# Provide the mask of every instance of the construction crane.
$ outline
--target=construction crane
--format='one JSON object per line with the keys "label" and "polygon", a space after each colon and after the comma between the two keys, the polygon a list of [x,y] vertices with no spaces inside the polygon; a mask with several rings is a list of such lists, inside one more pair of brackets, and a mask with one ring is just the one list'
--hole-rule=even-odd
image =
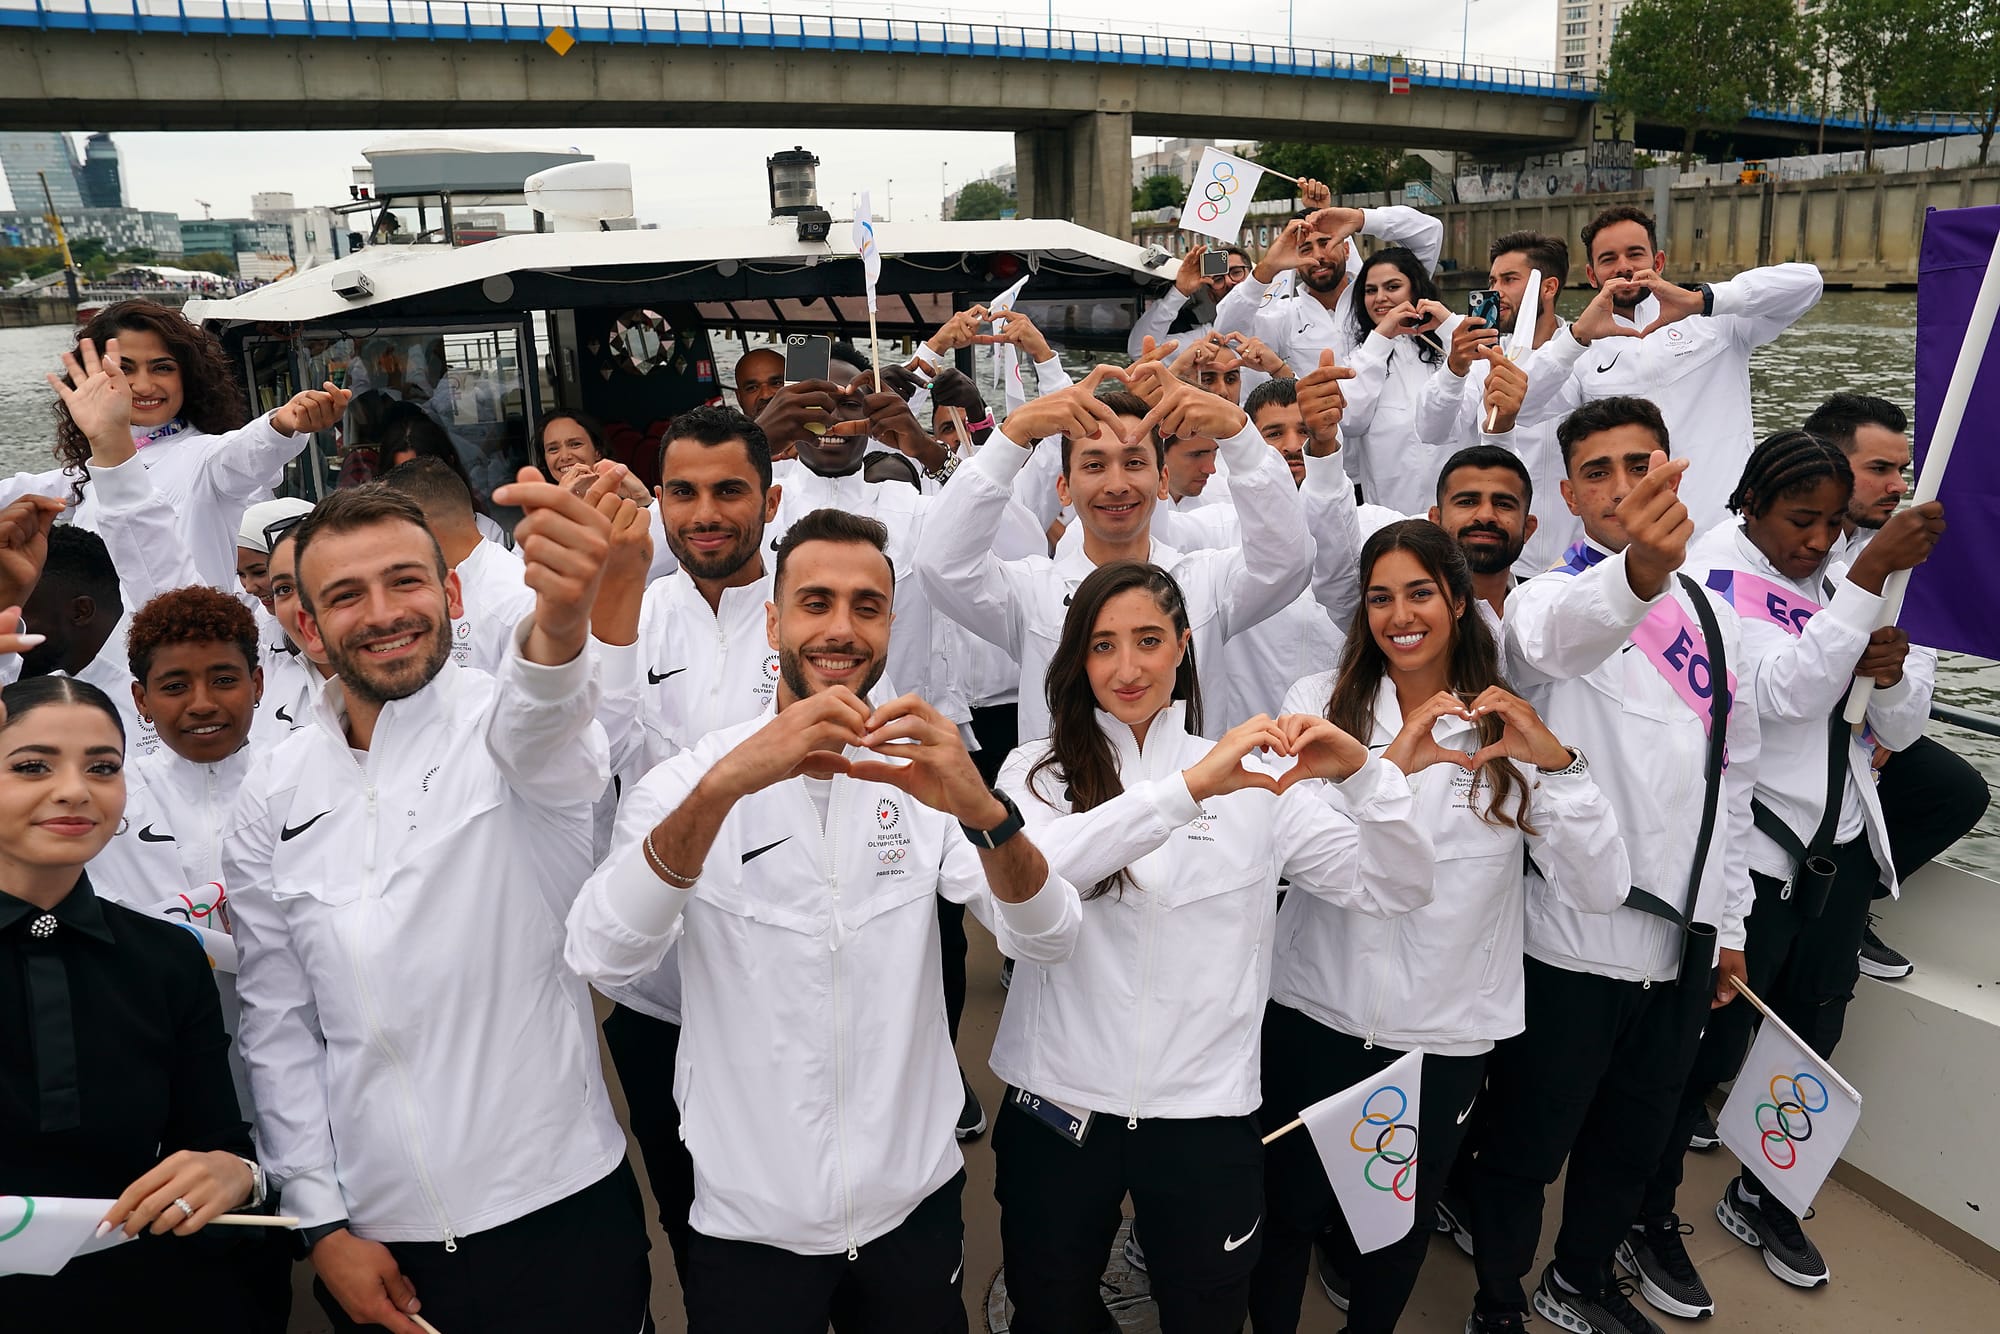
{"label": "construction crane", "polygon": [[195,202],[204,208],[204,220],[212,220],[212,205],[207,201],[196,199]]}
{"label": "construction crane", "polygon": [[77,271],[59,215],[55,207],[45,171],[38,171],[47,210],[44,217],[51,229],[61,253],[67,280],[68,294],[72,303],[80,303],[80,290]]}

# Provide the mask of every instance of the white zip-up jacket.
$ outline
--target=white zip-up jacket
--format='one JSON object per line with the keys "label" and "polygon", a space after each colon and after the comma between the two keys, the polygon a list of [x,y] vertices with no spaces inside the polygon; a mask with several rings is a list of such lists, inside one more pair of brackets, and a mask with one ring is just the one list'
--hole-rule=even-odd
{"label": "white zip-up jacket", "polygon": [[[1707,724],[1633,635],[1650,616],[1674,633],[1661,659],[1685,671],[1692,691],[1713,681],[1697,611],[1677,578],[1657,598],[1641,600],[1631,589],[1624,556],[1587,542],[1562,567],[1517,585],[1508,598],[1503,624],[1508,671],[1554,732],[1592,758],[1592,776],[1613,807],[1637,888],[1680,912],[1686,899],[1706,793]],[[1726,669],[1738,684],[1725,727],[1726,765],[1712,838],[1702,869],[1692,920],[1717,926],[1719,947],[1741,950],[1753,894],[1746,858],[1751,827],[1750,804],[1758,767],[1759,727],[1737,615],[1723,598],[1707,592],[1723,643]],[[1646,983],[1677,978],[1682,950],[1678,928],[1629,904],[1613,913],[1582,912],[1532,884],[1527,906],[1526,950],[1530,956],[1557,968]]]}
{"label": "white zip-up jacket", "polygon": [[[1657,404],[1667,425],[1675,455],[1693,460],[1678,491],[1698,532],[1732,520],[1726,503],[1755,444],[1748,365],[1754,349],[1775,340],[1817,303],[1823,292],[1822,273],[1811,263],[1787,263],[1749,270],[1713,287],[1713,315],[1685,318],[1642,338],[1612,337],[1595,340],[1574,364],[1565,390],[1549,402],[1548,410],[1557,420],[1584,402],[1619,395],[1637,395]],[[1659,301],[1648,295],[1622,323],[1643,330],[1659,316]],[[1566,327],[1556,338],[1574,341]]]}
{"label": "white zip-up jacket", "polygon": [[[1048,663],[1059,641],[1070,595],[1096,567],[1082,549],[1056,560],[1038,557],[1004,561],[993,548],[1015,475],[1028,461],[1031,451],[995,438],[958,471],[937,501],[917,551],[918,569],[940,612],[1007,652],[1019,665],[1019,736],[1027,740],[1047,735],[1049,718],[1044,686]],[[1186,597],[1198,668],[1206,690],[1217,698],[1228,697],[1222,647],[1228,638],[1274,615],[1307,587],[1313,550],[1298,490],[1279,454],[1248,424],[1219,446],[1231,468],[1232,492],[1244,539],[1239,547],[1183,553],[1153,541],[1148,559],[1174,575]],[[1218,737],[1227,725],[1218,718],[1209,729]]]}
{"label": "white zip-up jacket", "polygon": [[[1524,843],[1555,894],[1583,911],[1610,913],[1622,904],[1631,880],[1629,864],[1610,803],[1587,774],[1556,777],[1517,764],[1530,788],[1528,820],[1539,832],[1532,836],[1481,819],[1491,794],[1474,773],[1436,764],[1411,777],[1418,826],[1429,832],[1436,853],[1435,892],[1430,905],[1388,921],[1367,917],[1310,895],[1288,895],[1279,915],[1271,997],[1331,1028],[1392,1049],[1451,1056],[1480,1054],[1524,1028],[1523,936],[1525,913]],[[1403,727],[1394,684],[1385,678],[1376,697],[1371,751],[1388,746]],[[1324,713],[1334,676],[1324,673],[1298,682],[1285,704],[1286,712]],[[1445,717],[1433,729],[1440,745],[1472,752],[1478,748],[1476,728],[1464,719]]]}
{"label": "white zip-up jacket", "polygon": [[463,615],[452,622],[452,656],[457,665],[496,675],[512,650],[514,628],[534,610],[535,594],[525,585],[525,567],[521,555],[493,541],[482,541],[454,568],[459,577]]}
{"label": "white zip-up jacket", "polygon": [[223,856],[241,950],[242,1044],[258,1107],[259,1145],[288,1211],[309,1227],[347,1217],[355,1234],[377,1241],[456,1242],[568,1197],[616,1169],[627,1148],[604,1087],[590,993],[562,964],[564,914],[591,867],[591,808],[610,778],[606,739],[593,717],[600,695],[592,650],[556,668],[526,662],[518,646],[497,679],[450,663],[422,690],[384,706],[367,753],[349,749],[340,681],[328,681],[310,724],[253,757]]}
{"label": "white zip-up jacket", "polygon": [[[1823,815],[1827,790],[1827,720],[1844,705],[1858,663],[1880,615],[1882,599],[1846,579],[1846,568],[1831,561],[1807,583],[1786,579],[1753,544],[1736,522],[1701,535],[1689,551],[1689,572],[1730,599],[1741,619],[1749,687],[1760,715],[1760,752],[1755,795],[1804,842],[1809,842]],[[1872,745],[1857,731],[1850,742],[1837,842],[1865,833],[1880,871],[1880,883],[1896,895],[1899,888],[1871,767]],[[1869,735],[1891,750],[1905,749],[1924,733],[1932,695],[1925,671],[1907,671],[1896,686],[1872,691],[1865,720]],[[1747,857],[1751,870],[1788,881],[1795,871],[1787,852],[1755,828],[1748,836]],[[1761,588],[1742,579],[1742,574],[1763,582]],[[1806,619],[1806,606],[1822,607]]]}
{"label": "white zip-up jacket", "polygon": [[[1254,273],[1231,290],[1218,305],[1214,327],[1224,332],[1245,332],[1256,336],[1303,376],[1318,367],[1320,351],[1332,349],[1338,364],[1349,365],[1357,343],[1354,307],[1359,298],[1357,281],[1363,262],[1358,241],[1350,243],[1346,268],[1348,283],[1330,310],[1295,275],[1280,274],[1270,285],[1259,282]],[[1428,271],[1436,270],[1445,231],[1441,220],[1404,205],[1364,210],[1362,233],[1385,245],[1402,245],[1414,251]]]}
{"label": "white zip-up jacket", "polygon": [[1073,814],[1054,769],[1029,777],[1048,749],[1044,741],[1013,751],[999,777],[1053,869],[1084,890],[1125,867],[1138,886],[1085,901],[1076,952],[1064,963],[1015,968],[993,1049],[991,1067],[1003,1080],[1076,1109],[1141,1119],[1245,1116],[1261,1104],[1260,1031],[1268,990],[1279,881],[1365,915],[1385,918],[1421,907],[1432,898],[1432,851],[1404,774],[1387,761],[1373,760],[1337,786],[1331,803],[1306,782],[1281,795],[1251,788],[1196,803],[1183,774],[1207,755],[1214,743],[1185,731],[1185,705],[1177,702],[1154,717],[1142,749],[1128,726],[1099,711],[1098,722],[1113,746],[1125,792],[1097,808]]}
{"label": "white zip-up jacket", "polygon": [[1070,955],[1081,923],[1076,891],[1053,873],[1033,898],[1017,906],[993,899],[978,854],[955,821],[888,785],[832,778],[824,828],[803,778],[784,781],[737,802],[727,814],[692,891],[673,890],[648,867],[641,842],[719,760],[776,716],[769,711],[711,734],[649,774],[622,802],[614,851],[585,886],[569,914],[566,958],[593,983],[624,986],[657,969],[671,946],[680,956],[685,992],[675,1090],[697,1186],[689,1222],[704,1236],[772,1245],[801,1254],[850,1254],[892,1230],[963,1166],[953,1133],[963,1094],[944,1017],[934,896],[966,904],[1015,958],[1054,963]]}
{"label": "white zip-up jacket", "polygon": [[1561,498],[1560,483],[1567,475],[1556,433],[1560,418],[1550,415],[1550,406],[1565,392],[1573,366],[1586,349],[1567,334],[1568,323],[1558,318],[1551,338],[1515,360],[1528,377],[1526,396],[1511,433],[1484,434],[1484,388],[1491,363],[1475,359],[1464,377],[1453,375],[1448,363],[1426,383],[1417,404],[1416,428],[1420,438],[1438,443],[1444,449],[1438,464],[1460,449],[1483,443],[1501,444],[1522,459],[1534,485],[1530,507],[1538,529],[1527,540],[1513,570],[1524,579],[1561,565],[1569,548],[1584,537],[1583,525]]}
{"label": "white zip-up jacket", "polygon": [[[1343,443],[1339,455],[1369,502],[1408,513],[1425,514],[1434,502],[1439,468],[1452,451],[1449,439],[1438,440],[1423,434],[1418,415],[1419,397],[1444,369],[1444,354],[1434,362],[1424,360],[1425,347],[1414,337],[1388,338],[1373,330],[1354,350],[1352,364],[1356,375],[1343,386],[1347,404],[1339,429]],[[1463,317],[1454,315],[1435,330],[1435,336],[1447,347]]]}

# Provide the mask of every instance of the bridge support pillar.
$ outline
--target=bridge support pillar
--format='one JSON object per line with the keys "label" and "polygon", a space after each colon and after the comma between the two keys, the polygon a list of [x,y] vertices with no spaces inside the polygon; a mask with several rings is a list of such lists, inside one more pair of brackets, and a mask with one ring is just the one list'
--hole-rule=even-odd
{"label": "bridge support pillar", "polygon": [[1131,239],[1131,156],[1132,116],[1126,112],[1092,112],[1076,117],[1062,127],[1015,132],[1017,177],[1021,215],[1029,217],[1069,220],[1121,239]]}

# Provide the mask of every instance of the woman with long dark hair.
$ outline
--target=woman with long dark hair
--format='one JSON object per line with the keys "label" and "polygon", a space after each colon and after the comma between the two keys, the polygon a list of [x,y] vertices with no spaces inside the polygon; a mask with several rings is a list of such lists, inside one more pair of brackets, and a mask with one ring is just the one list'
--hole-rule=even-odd
{"label": "woman with long dark hair", "polygon": [[[1019,1334],[1069,1334],[1108,1322],[1096,1285],[1129,1192],[1144,1236],[1154,1296],[1167,1334],[1233,1334],[1242,1326],[1263,1211],[1263,1158],[1253,1114],[1259,1102],[1258,1031],[1266,995],[1279,880],[1288,877],[1294,897],[1321,896],[1359,914],[1387,917],[1419,907],[1430,897],[1430,845],[1413,812],[1407,777],[1319,715],[1248,719],[1213,743],[1198,734],[1201,710],[1187,610],[1175,579],[1154,565],[1117,561],[1100,566],[1075,590],[1046,679],[1052,735],[1013,752],[999,777],[1052,866],[1083,891],[1085,923],[1073,958],[1059,965],[1016,968],[991,1061],[1011,1087],[993,1132],[1008,1286]],[[1284,771],[1257,766],[1257,751],[1275,755]]]}
{"label": "woman with long dark hair", "polygon": [[235,538],[243,511],[253,502],[269,498],[287,463],[305,448],[311,435],[340,421],[350,394],[330,383],[297,394],[286,403],[246,424],[244,390],[218,340],[170,308],[136,299],[108,307],[80,330],[74,351],[63,354],[64,375],[47,377],[58,387],[56,456],[77,507],[74,522],[95,529],[99,513],[88,466],[91,450],[87,427],[73,418],[68,390],[97,372],[98,349],[120,372],[130,405],[130,429],[154,489],[177,516],[184,543],[204,581],[224,590],[235,586]]}
{"label": "woman with long dark hair", "polygon": [[[195,939],[175,925],[96,895],[86,868],[125,818],[124,736],[118,712],[99,689],[67,677],[45,676],[17,682],[0,695],[0,1039],[0,1181],[15,1200],[114,1199],[93,1245],[110,1242],[112,1227],[137,1240],[78,1255],[51,1276],[0,1276],[0,1307],[10,1328],[100,1330],[153,1327],[169,1307],[192,1312],[203,1330],[257,1331],[256,1303],[240,1264],[245,1228],[195,1236],[219,1215],[263,1201],[264,1183],[230,1082],[228,1044],[208,963]],[[0,650],[15,650],[19,636],[3,635]],[[31,1226],[25,1207],[8,1224]]]}
{"label": "woman with long dark hair", "polygon": [[1432,506],[1438,470],[1450,443],[1422,441],[1417,426],[1417,405],[1424,388],[1445,363],[1443,351],[1461,318],[1440,303],[1435,282],[1418,256],[1404,247],[1387,247],[1368,258],[1356,279],[1354,378],[1345,383],[1346,411],[1340,423],[1348,469],[1366,500],[1408,514],[1423,514]]}
{"label": "woman with long dark hair", "polygon": [[590,467],[611,457],[602,426],[595,418],[576,411],[558,410],[542,421],[534,460],[551,482],[565,481],[579,467]]}
{"label": "woman with long dark hair", "polygon": [[1413,1229],[1400,1240],[1362,1257],[1307,1135],[1287,1135],[1266,1153],[1266,1246],[1254,1280],[1251,1308],[1257,1334],[1296,1330],[1312,1241],[1328,1228],[1329,1287],[1348,1298],[1352,1334],[1385,1334],[1396,1326],[1422,1265],[1434,1208],[1458,1152],[1490,1048],[1523,1029],[1524,850],[1554,892],[1584,911],[1608,912],[1621,905],[1630,879],[1626,855],[1609,803],[1589,779],[1584,759],[1553,736],[1531,706],[1508,690],[1461,551],[1445,531],[1421,519],[1389,524],[1369,538],[1361,553],[1362,604],[1351,622],[1339,670],[1300,680],[1287,697],[1286,709],[1321,711],[1336,727],[1395,757],[1412,777],[1417,820],[1435,846],[1434,897],[1419,910],[1386,922],[1313,895],[1289,894],[1281,913],[1263,1034],[1264,1128],[1276,1130],[1312,1103],[1373,1076],[1413,1049],[1423,1054]]}

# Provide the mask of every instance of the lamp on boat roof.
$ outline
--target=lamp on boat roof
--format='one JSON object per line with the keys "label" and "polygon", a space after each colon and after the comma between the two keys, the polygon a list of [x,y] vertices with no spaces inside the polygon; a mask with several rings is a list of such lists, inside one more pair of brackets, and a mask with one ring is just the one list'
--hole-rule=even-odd
{"label": "lamp on boat roof", "polygon": [[799,239],[805,242],[824,243],[831,230],[831,216],[817,204],[816,171],[820,158],[799,146],[792,150],[779,152],[767,158],[772,219],[788,217],[795,219]]}

